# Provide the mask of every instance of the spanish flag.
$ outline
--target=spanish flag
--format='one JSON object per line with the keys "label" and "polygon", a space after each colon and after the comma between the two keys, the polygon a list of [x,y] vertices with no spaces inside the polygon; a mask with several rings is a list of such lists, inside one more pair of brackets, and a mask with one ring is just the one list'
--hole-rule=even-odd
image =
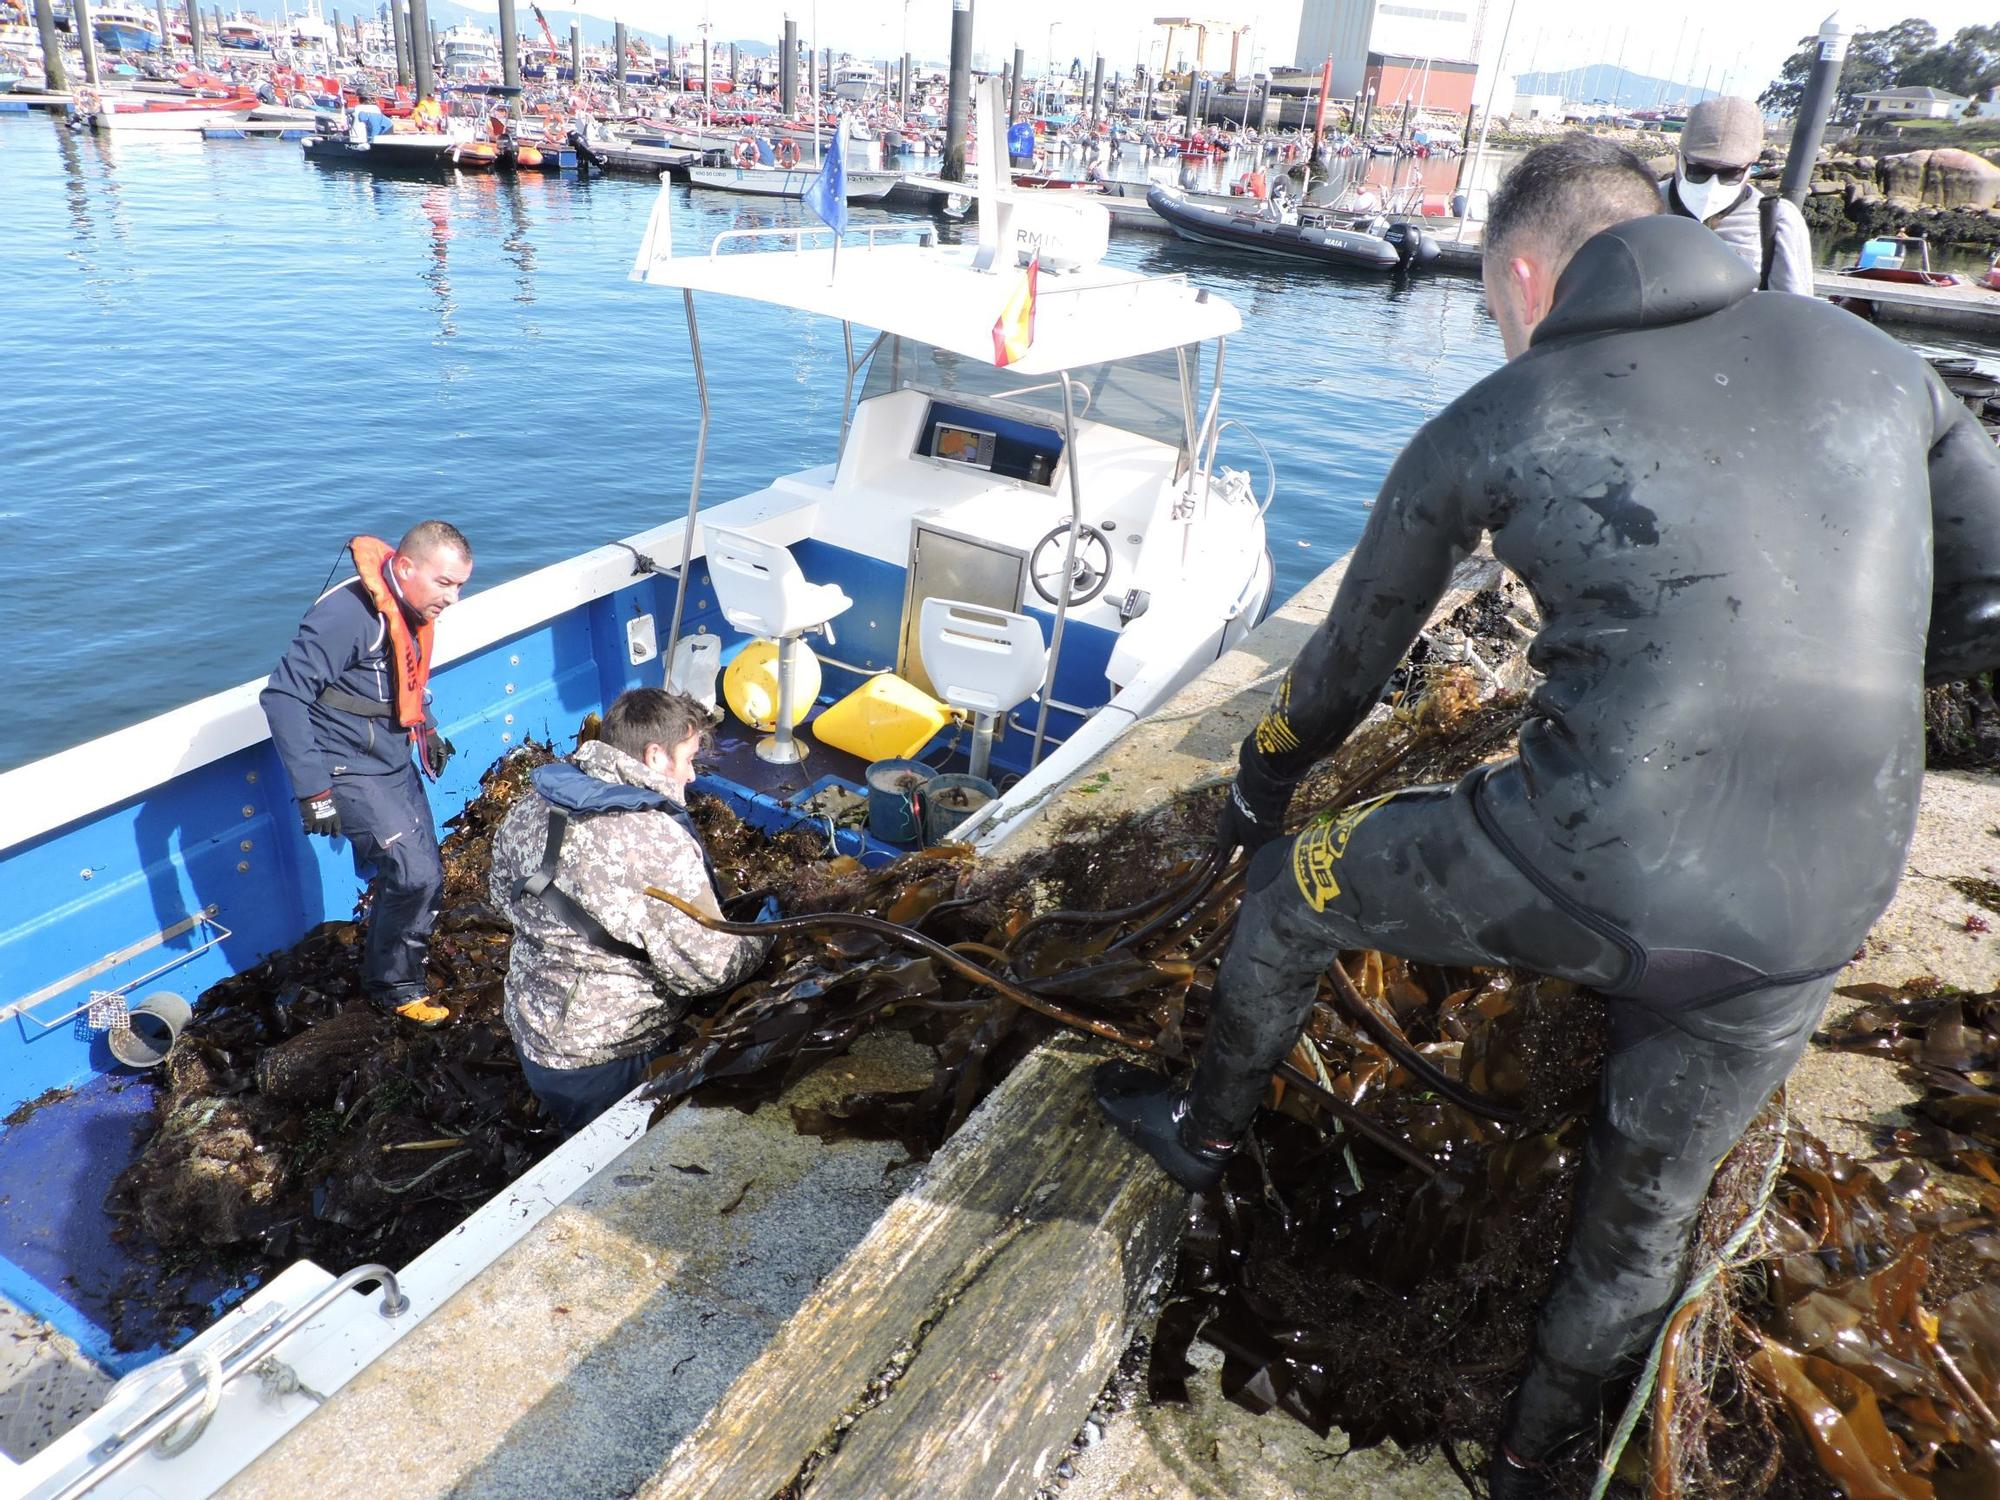
{"label": "spanish flag", "polygon": [[1003,367],[1018,361],[1028,352],[1034,339],[1036,292],[1039,258],[1038,252],[1029,262],[1023,278],[1006,303],[992,329],[995,366]]}

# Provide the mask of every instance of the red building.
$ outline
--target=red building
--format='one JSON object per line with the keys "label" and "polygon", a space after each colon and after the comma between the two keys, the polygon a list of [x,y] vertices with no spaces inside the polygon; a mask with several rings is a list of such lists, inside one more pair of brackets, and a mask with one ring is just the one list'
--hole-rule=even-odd
{"label": "red building", "polygon": [[1367,55],[1362,86],[1364,96],[1372,92],[1376,117],[1381,120],[1392,110],[1400,112],[1406,103],[1420,110],[1430,110],[1463,116],[1472,112],[1477,69],[1473,62],[1423,58],[1370,51]]}

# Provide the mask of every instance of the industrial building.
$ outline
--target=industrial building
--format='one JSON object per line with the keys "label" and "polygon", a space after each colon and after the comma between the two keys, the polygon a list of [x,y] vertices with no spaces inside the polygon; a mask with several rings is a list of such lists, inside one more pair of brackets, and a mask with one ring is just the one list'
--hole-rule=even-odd
{"label": "industrial building", "polygon": [[1377,108],[1413,103],[1419,107],[1464,115],[1472,110],[1487,0],[1303,0],[1295,62],[1301,70],[1316,71],[1331,60],[1331,93],[1336,97],[1362,99],[1372,91]]}

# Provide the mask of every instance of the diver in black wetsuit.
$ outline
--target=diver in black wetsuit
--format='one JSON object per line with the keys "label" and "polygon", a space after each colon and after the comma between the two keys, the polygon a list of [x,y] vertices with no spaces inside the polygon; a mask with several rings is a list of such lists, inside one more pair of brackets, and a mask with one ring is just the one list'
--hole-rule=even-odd
{"label": "diver in black wetsuit", "polygon": [[[1833,982],[1893,894],[1914,828],[1923,764],[1922,686],[2000,665],[2000,459],[1976,423],[1915,354],[1828,303],[1754,290],[1743,261],[1694,221],[1660,213],[1651,177],[1622,149],[1574,136],[1529,154],[1495,199],[1486,230],[1484,275],[1511,360],[1423,427],[1391,469],[1326,620],[1300,653],[1242,754],[1220,841],[1255,854],[1201,1057],[1185,1093],[1131,1064],[1105,1064],[1097,1083],[1105,1111],[1185,1186],[1210,1186],[1249,1125],[1272,1070],[1294,1044],[1326,967],[1340,950],[1368,947],[1443,965],[1524,967],[1594,986],[1609,999],[1611,1039],[1571,1235],[1493,1471],[1496,1495],[1541,1493],[1536,1464],[1593,1421],[1604,1385],[1632,1371],[1683,1279],[1689,1232],[1714,1169],[1802,1052]],[[1291,842],[1275,842],[1296,783],[1360,723],[1480,535],[1532,591],[1544,621],[1528,657],[1542,674],[1513,761],[1317,820]]]}

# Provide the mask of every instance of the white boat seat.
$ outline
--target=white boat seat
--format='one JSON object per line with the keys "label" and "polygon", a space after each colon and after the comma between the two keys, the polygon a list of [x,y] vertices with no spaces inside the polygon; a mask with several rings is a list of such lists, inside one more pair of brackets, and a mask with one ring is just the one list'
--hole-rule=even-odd
{"label": "white boat seat", "polygon": [[984,777],[989,766],[994,721],[1034,694],[1042,686],[1049,663],[1040,625],[1029,616],[936,597],[924,599],[920,615],[919,643],[921,660],[935,692],[948,704],[974,714],[975,731],[970,770],[974,776]]}
{"label": "white boat seat", "polygon": [[776,733],[758,743],[755,753],[768,762],[790,765],[806,758],[806,747],[795,739],[792,724],[793,651],[801,634],[818,629],[833,641],[832,620],[853,606],[853,601],[838,585],[808,583],[787,547],[743,533],[709,525],[704,528],[708,570],[722,614],[733,628],[778,642],[779,700]]}
{"label": "white boat seat", "polygon": [[837,585],[808,583],[787,547],[744,533],[708,525],[704,528],[709,571],[723,615],[734,628],[775,640],[819,629],[851,607],[854,601]]}

